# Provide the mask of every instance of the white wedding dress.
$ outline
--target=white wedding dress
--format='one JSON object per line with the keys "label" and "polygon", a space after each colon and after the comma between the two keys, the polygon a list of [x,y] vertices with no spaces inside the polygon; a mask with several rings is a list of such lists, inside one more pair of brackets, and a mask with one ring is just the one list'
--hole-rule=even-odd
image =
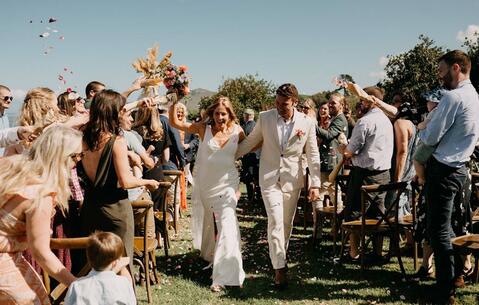
{"label": "white wedding dress", "polygon": [[[239,226],[236,215],[236,208],[237,202],[236,193],[239,183],[239,176],[235,164],[235,155],[238,145],[240,127],[235,125],[233,133],[223,147],[219,146],[213,137],[211,127],[207,125],[203,139],[200,143],[195,164],[194,175],[192,223],[193,243],[195,248],[201,250],[201,256],[206,260],[213,263],[213,285],[234,286],[241,286],[245,277],[240,247],[240,237]],[[217,230],[217,236],[215,241],[215,222]]]}

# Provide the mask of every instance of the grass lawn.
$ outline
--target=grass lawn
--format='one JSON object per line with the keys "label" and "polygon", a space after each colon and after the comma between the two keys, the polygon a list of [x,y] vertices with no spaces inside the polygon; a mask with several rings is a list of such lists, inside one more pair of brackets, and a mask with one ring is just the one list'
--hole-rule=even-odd
{"label": "grass lawn", "polygon": [[[295,227],[289,249],[289,289],[281,292],[275,291],[272,285],[273,272],[269,259],[266,233],[267,219],[261,203],[248,203],[243,196],[238,205],[238,212],[242,242],[244,269],[247,274],[243,289],[232,288],[220,293],[213,293],[209,291],[211,270],[202,270],[207,264],[199,256],[199,252],[192,249],[188,212],[181,220],[181,226],[178,236],[173,236],[174,231],[170,231],[172,238],[169,258],[164,257],[163,249],[157,249],[157,256],[161,277],[161,285],[153,287],[153,304],[186,304],[196,305],[217,304],[234,305],[259,304],[265,305],[282,304],[416,304],[423,290],[433,294],[432,281],[418,285],[402,281],[397,260],[393,259],[387,265],[370,267],[361,278],[359,265],[349,264],[337,265],[333,259],[332,243],[329,238],[314,247],[310,244],[311,228],[305,233],[301,227]],[[457,304],[479,304],[479,286],[467,283],[467,287],[458,291]],[[147,304],[145,288],[139,287],[138,292],[139,304]],[[413,273],[412,258],[404,258],[407,273]]]}

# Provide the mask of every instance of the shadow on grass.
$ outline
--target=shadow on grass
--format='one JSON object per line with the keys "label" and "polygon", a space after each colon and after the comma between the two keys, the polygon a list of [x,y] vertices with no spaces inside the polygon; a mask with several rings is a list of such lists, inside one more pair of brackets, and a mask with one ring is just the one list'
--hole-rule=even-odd
{"label": "shadow on grass", "polygon": [[[238,208],[238,217],[241,227],[243,259],[243,266],[247,275],[242,289],[234,288],[228,289],[219,298],[233,301],[235,299],[253,303],[255,299],[260,300],[281,300],[288,301],[303,300],[313,302],[317,301],[342,300],[356,304],[368,304],[398,302],[409,304],[416,304],[421,291],[430,290],[431,282],[421,285],[401,281],[401,274],[396,260],[392,259],[390,263],[382,266],[372,266],[361,275],[359,265],[349,264],[338,265],[334,259],[332,242],[326,238],[318,245],[312,246],[310,240],[311,231],[304,232],[302,228],[295,227],[288,251],[289,271],[289,288],[284,291],[276,291],[272,285],[273,273],[268,252],[267,233],[267,221],[262,203],[248,203],[241,199]],[[210,287],[212,269],[202,270],[208,264],[199,257],[199,252],[189,248],[185,254],[176,254],[167,258],[163,256],[158,257],[158,265],[162,272],[168,276],[179,277],[190,280],[200,287]],[[413,273],[411,259],[405,258],[406,266],[408,273]],[[473,291],[469,297],[467,290],[463,296],[471,299],[475,297]],[[178,240],[185,241],[185,238],[180,236]]]}

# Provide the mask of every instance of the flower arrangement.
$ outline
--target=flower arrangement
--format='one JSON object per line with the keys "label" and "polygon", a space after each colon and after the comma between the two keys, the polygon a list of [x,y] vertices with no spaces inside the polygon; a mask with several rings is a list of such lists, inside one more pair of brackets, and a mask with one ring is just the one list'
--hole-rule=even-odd
{"label": "flower arrangement", "polygon": [[147,58],[138,58],[132,65],[135,70],[139,73],[143,73],[145,78],[144,87],[144,94],[147,96],[152,96],[151,91],[153,91],[153,95],[158,95],[157,88],[163,83],[169,92],[174,92],[182,96],[189,94],[189,86],[190,78],[187,73],[187,66],[177,66],[171,63],[170,59],[173,54],[170,50],[159,63],[157,60],[159,46],[155,44],[155,46],[147,50]]}
{"label": "flower arrangement", "polygon": [[188,68],[184,65],[178,66],[172,64],[168,64],[162,73],[163,77],[163,83],[169,92],[173,92],[177,93],[179,98],[188,95],[190,91],[189,86],[190,78],[187,72]]}
{"label": "flower arrangement", "polygon": [[300,141],[301,139],[305,134],[305,132],[303,130],[299,129],[297,129],[296,132],[296,136],[297,136]]}

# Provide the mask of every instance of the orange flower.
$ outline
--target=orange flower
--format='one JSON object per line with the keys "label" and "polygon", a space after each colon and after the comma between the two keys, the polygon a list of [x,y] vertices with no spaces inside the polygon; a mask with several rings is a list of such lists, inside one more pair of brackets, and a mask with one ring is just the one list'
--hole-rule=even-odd
{"label": "orange flower", "polygon": [[187,72],[188,71],[188,67],[184,65],[180,65],[179,68],[180,71],[183,72]]}

